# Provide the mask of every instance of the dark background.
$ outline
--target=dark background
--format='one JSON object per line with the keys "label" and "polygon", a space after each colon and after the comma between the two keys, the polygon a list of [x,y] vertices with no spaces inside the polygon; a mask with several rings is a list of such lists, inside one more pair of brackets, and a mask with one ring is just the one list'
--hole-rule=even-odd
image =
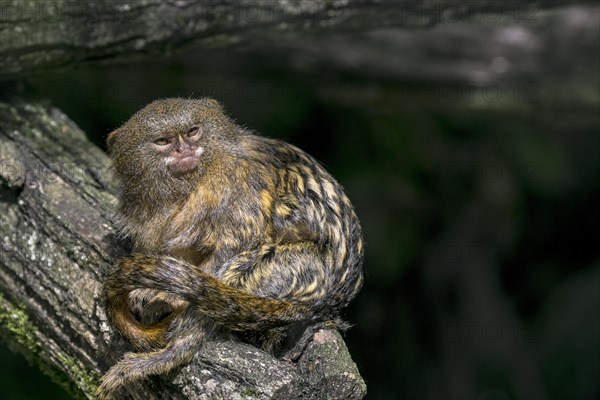
{"label": "dark background", "polygon": [[[367,399],[479,399],[483,400],[600,399],[600,262],[597,231],[600,224],[600,118],[597,113],[600,100],[598,73],[589,74],[587,92],[562,92],[534,75],[482,87],[445,81],[388,81],[375,77],[322,70],[290,70],[285,60],[239,53],[189,51],[149,62],[86,68],[29,77],[27,86],[62,109],[101,147],[108,133],[149,101],[163,97],[216,97],[241,125],[295,144],[319,159],[346,189],[362,221],[367,243],[365,286],[345,315],[355,326],[345,335],[350,351],[368,385]],[[0,348],[0,400],[71,398],[6,348]],[[568,80],[578,73],[576,67],[556,72],[553,80]]]}

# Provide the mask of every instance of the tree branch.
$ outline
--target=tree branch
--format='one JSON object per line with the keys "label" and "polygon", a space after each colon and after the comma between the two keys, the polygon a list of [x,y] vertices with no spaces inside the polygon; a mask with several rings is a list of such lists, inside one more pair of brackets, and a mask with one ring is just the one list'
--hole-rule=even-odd
{"label": "tree branch", "polygon": [[[595,57],[599,8],[595,1],[499,1],[445,0],[408,1],[352,0],[208,0],[138,0],[132,1],[96,0],[81,2],[70,0],[48,2],[38,1],[5,0],[0,3],[0,80],[73,65],[112,60],[130,61],[134,58],[152,59],[184,46],[194,54],[216,49],[244,51],[283,58],[291,67],[301,70],[330,69],[394,80],[416,79],[480,84],[519,78],[529,78],[541,72],[552,73],[573,65],[594,67],[598,63]],[[556,47],[565,40],[574,46]],[[565,35],[565,31],[577,38],[575,42]]]}
{"label": "tree branch", "polygon": [[[116,240],[111,220],[117,203],[108,171],[106,155],[87,140],[83,132],[58,109],[38,102],[14,101],[0,105],[0,334],[15,349],[21,352],[73,392],[92,399],[99,376],[119,358],[127,348],[126,343],[114,333],[107,322],[102,305],[102,281],[114,258],[124,253],[123,244]],[[296,365],[280,361],[250,345],[229,341],[208,343],[193,362],[165,378],[157,377],[131,388],[130,397],[136,399],[252,398],[257,399],[360,399],[365,395],[366,388],[338,332],[318,331]]]}

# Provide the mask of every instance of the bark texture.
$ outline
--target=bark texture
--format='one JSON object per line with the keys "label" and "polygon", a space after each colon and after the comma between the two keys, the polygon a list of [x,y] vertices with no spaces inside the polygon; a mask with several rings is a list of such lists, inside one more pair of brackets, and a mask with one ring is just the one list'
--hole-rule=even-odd
{"label": "bark texture", "polygon": [[[112,222],[116,201],[105,154],[87,140],[83,132],[59,110],[47,104],[14,100],[0,105],[0,334],[14,348],[21,352],[73,392],[83,397],[92,398],[100,375],[124,353],[128,346],[110,328],[102,307],[102,281],[114,258],[125,252],[124,245],[116,239]],[[249,345],[228,341],[209,343],[192,364],[179,369],[167,377],[157,377],[130,388],[130,397],[136,399],[360,399],[365,395],[366,387],[339,334],[332,331],[318,331],[297,365],[281,361]]]}
{"label": "bark texture", "polygon": [[599,8],[597,2],[581,0],[576,2],[558,0],[526,1],[427,0],[423,1],[367,0],[144,0],[38,1],[4,0],[0,3],[0,80],[53,69],[112,60],[127,61],[164,56],[183,46],[195,52],[219,49],[258,53],[282,58],[291,68],[302,70],[330,69],[385,79],[416,79],[480,84],[518,78],[531,78],[540,72],[553,73],[574,65],[597,64],[595,54],[598,35]]}

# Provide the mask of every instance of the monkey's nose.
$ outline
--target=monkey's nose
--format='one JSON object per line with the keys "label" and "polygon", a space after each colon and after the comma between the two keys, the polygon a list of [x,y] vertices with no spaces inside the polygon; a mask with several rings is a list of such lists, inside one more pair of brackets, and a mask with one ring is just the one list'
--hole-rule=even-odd
{"label": "monkey's nose", "polygon": [[189,152],[192,148],[192,146],[183,140],[181,139],[179,139],[177,143],[176,150],[178,153]]}

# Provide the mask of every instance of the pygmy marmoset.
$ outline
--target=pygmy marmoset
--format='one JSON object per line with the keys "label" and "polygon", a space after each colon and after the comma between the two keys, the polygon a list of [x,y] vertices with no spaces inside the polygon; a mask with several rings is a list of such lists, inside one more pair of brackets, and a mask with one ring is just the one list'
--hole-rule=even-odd
{"label": "pygmy marmoset", "polygon": [[226,332],[249,338],[271,353],[285,337],[290,326],[338,320],[339,313],[356,295],[362,284],[363,243],[360,225],[350,202],[341,187],[319,163],[298,148],[284,142],[260,136],[236,125],[214,99],[168,99],[155,101],[138,112],[128,121],[109,135],[107,143],[121,191],[119,229],[133,244],[133,255],[120,259],[106,280],[107,313],[116,329],[135,346],[139,353],[129,353],[106,373],[98,390],[99,398],[112,398],[121,386],[152,374],[161,374],[190,361],[206,340],[217,333]]}

